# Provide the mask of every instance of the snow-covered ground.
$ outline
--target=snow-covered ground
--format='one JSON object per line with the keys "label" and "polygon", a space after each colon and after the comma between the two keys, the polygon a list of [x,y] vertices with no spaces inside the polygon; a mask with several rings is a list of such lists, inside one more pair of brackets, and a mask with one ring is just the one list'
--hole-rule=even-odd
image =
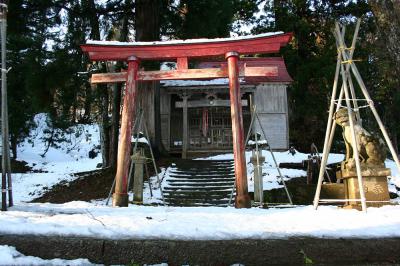
{"label": "snow-covered ground", "polygon": [[77,265],[75,266],[80,266],[97,265],[92,263],[86,259],[80,259],[70,260],[58,259],[46,260],[36,257],[30,256],[26,256],[17,251],[14,247],[9,246],[5,245],[0,245],[0,265],[8,265],[6,266],[13,265],[45,265],[52,266],[50,265],[59,266],[72,266]]}
{"label": "snow-covered ground", "polygon": [[127,208],[115,208],[84,202],[70,202],[63,204],[37,204],[21,203],[0,214],[0,234],[22,234],[72,236],[78,236],[113,239],[175,239],[190,240],[255,239],[277,239],[291,237],[307,237],[330,238],[353,237],[361,238],[378,237],[400,237],[400,206],[387,206],[379,208],[369,208],[366,214],[356,210],[346,210],[331,206],[320,206],[316,212],[312,206],[306,206],[284,209],[236,209],[232,207],[162,207],[140,206],[131,205]]}
{"label": "snow-covered ground", "polygon": [[[44,140],[50,136],[49,127],[47,126],[48,118],[45,114],[37,114],[34,119],[37,127],[31,131],[30,136],[25,141],[18,145],[18,160],[26,161],[33,170],[45,171],[47,173],[13,173],[13,193],[15,202],[29,201],[41,195],[45,190],[62,181],[70,181],[76,178],[70,174],[78,172],[88,171],[96,169],[97,164],[101,163],[101,156],[99,153],[94,159],[90,159],[88,155],[90,151],[97,148],[99,144],[99,130],[97,125],[80,125],[70,128],[70,133],[64,135],[66,142],[57,143],[58,147],[50,146],[45,154],[48,144]],[[53,135],[60,134],[60,132],[54,132]]]}

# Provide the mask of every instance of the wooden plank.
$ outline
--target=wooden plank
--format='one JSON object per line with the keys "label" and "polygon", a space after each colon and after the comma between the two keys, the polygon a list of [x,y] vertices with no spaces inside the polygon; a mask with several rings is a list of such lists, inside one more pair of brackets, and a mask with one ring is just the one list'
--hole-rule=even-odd
{"label": "wooden plank", "polygon": [[[188,80],[203,79],[224,78],[228,78],[228,73],[226,68],[207,68],[203,69],[197,69],[177,70],[145,71],[138,71],[138,81],[170,80]],[[278,76],[278,68],[274,66],[270,66],[266,67],[245,67],[239,70],[239,77],[274,77]],[[126,72],[119,72],[117,73],[102,73],[92,74],[91,83],[95,84],[100,83],[111,83],[126,82]]]}
{"label": "wooden plank", "polygon": [[244,67],[244,74],[239,76],[248,77],[274,77],[278,76],[278,68],[276,67]]}
{"label": "wooden plank", "polygon": [[114,73],[102,73],[92,74],[90,82],[93,84],[108,83],[119,83],[126,82],[127,74],[127,72],[118,72]]}
{"label": "wooden plank", "polygon": [[260,54],[275,53],[279,52],[280,48],[286,45],[292,37],[292,33],[256,37],[249,39],[242,39],[222,41],[214,41],[212,40],[204,42],[171,44],[172,43],[161,44],[159,43],[155,44],[151,42],[147,44],[135,45],[120,45],[111,43],[87,44],[81,45],[82,50],[88,53],[91,60],[98,61],[108,60],[117,61],[126,61],[128,57],[133,55],[143,60],[159,60],[184,57],[192,58],[193,57],[200,57],[221,56],[230,51],[236,51],[242,55],[251,54]]}
{"label": "wooden plank", "polygon": [[227,77],[227,72],[221,69],[215,69],[211,68],[209,69],[191,69],[183,70],[161,71],[143,71],[139,72],[138,76],[138,80],[146,81],[153,80],[176,80],[197,79],[216,78]]}
{"label": "wooden plank", "polygon": [[[221,107],[229,107],[230,105],[230,100],[226,100],[216,99],[211,101],[209,100],[198,100],[188,101],[187,106],[189,108],[208,107],[220,106]],[[184,102],[180,101],[181,102],[175,102],[175,107],[178,108],[183,108],[184,106]],[[241,100],[242,106],[247,106],[247,100]]]}

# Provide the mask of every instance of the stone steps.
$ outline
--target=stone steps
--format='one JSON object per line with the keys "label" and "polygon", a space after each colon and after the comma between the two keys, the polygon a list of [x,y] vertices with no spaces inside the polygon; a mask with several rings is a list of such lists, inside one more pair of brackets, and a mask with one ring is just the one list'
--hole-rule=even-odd
{"label": "stone steps", "polygon": [[232,188],[234,184],[234,173],[233,160],[221,160],[217,161],[207,160],[182,160],[175,165],[171,166],[163,188],[165,201],[167,205],[174,206],[186,206],[190,207],[197,206],[227,206],[228,204]]}

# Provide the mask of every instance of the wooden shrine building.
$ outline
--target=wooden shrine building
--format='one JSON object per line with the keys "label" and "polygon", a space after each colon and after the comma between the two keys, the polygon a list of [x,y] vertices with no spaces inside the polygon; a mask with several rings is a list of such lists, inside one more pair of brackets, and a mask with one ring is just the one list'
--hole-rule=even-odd
{"label": "wooden shrine building", "polygon": [[[161,104],[160,108],[161,116],[161,134],[164,147],[171,153],[176,153],[186,155],[206,153],[225,152],[232,152],[232,134],[229,92],[229,80],[224,78],[209,80],[174,80],[161,82]],[[247,133],[250,121],[250,101],[257,106],[258,113],[272,148],[276,150],[287,150],[289,145],[288,115],[286,87],[292,80],[287,71],[282,57],[270,57],[268,58],[241,58],[240,64],[243,68],[244,64],[249,67],[264,66],[277,67],[279,75],[271,77],[267,76],[261,77],[245,77],[240,79],[244,131]],[[216,61],[212,62],[200,62],[196,67],[203,68],[217,68],[226,67],[226,63]],[[187,146],[183,145],[183,135],[187,135]],[[182,129],[187,128],[187,133]],[[189,125],[184,127],[185,122]],[[257,123],[253,125],[258,127]]]}
{"label": "wooden shrine building", "polygon": [[[235,207],[250,207],[247,185],[244,137],[249,127],[250,117],[250,102],[256,105],[261,122],[266,130],[272,149],[288,149],[288,115],[286,87],[291,81],[282,58],[278,57],[247,57],[262,54],[277,54],[283,46],[287,45],[292,35],[288,33],[273,33],[237,38],[207,39],[161,42],[144,42],[128,43],[100,41],[90,41],[81,47],[93,61],[124,61],[128,63],[127,71],[115,73],[92,74],[91,83],[105,83],[126,82],[121,122],[121,133],[119,143],[115,193],[113,199],[113,206],[128,206],[127,188],[128,172],[131,148],[131,133],[137,102],[137,82],[158,80],[161,84],[160,95],[161,137],[163,145],[170,153],[179,152],[184,157],[191,152],[233,151],[235,163],[236,191]],[[144,71],[139,68],[142,61],[173,62],[173,68],[156,71]],[[154,102],[147,105],[153,107]],[[150,126],[150,131],[155,128]]]}

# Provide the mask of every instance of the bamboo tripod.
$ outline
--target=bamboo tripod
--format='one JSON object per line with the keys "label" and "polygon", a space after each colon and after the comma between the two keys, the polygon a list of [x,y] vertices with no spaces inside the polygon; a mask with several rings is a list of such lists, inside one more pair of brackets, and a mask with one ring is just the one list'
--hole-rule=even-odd
{"label": "bamboo tripod", "polygon": [[[249,141],[250,137],[254,123],[256,119],[259,124],[259,126],[263,135],[264,139],[267,143],[267,148],[270,153],[272,157],[280,179],[284,187],[285,192],[288,198],[289,204],[289,205],[293,205],[292,199],[285,182],[274,154],[268,142],[268,139],[265,132],[263,128],[259,117],[255,105],[250,104],[251,108],[251,115],[252,115],[250,124],[245,143],[246,146]],[[259,167],[259,149],[258,144],[257,133],[255,133],[255,140],[257,159],[257,167],[253,170],[258,171]],[[232,188],[230,198],[228,204],[230,207],[232,200],[236,184],[236,179],[235,181]],[[264,203],[262,199],[261,200],[260,204],[262,208]],[[262,177],[262,173],[258,173],[260,177],[261,175]],[[249,102],[252,102],[251,98]],[[260,193],[261,195],[264,193]]]}
{"label": "bamboo tripod", "polygon": [[2,146],[2,189],[1,187],[2,195],[2,205],[1,210],[6,212],[7,208],[7,191],[8,193],[8,205],[9,207],[13,206],[12,184],[11,173],[10,151],[9,138],[8,115],[7,87],[7,74],[10,69],[7,69],[6,62],[6,39],[7,17],[7,8],[6,1],[0,0],[0,20],[1,56],[1,124]]}
{"label": "bamboo tripod", "polygon": [[[374,117],[378,124],[387,145],[400,173],[400,162],[386,130],[377,112],[373,102],[370,96],[358,70],[354,62],[353,56],[360,25],[360,18],[356,25],[351,47],[347,47],[344,41],[345,31],[345,26],[340,26],[336,22],[334,33],[338,50],[337,62],[329,111],[329,116],[327,125],[322,158],[314,201],[314,208],[317,209],[319,204],[323,202],[346,202],[350,201],[361,202],[362,211],[367,212],[367,202],[364,189],[360,163],[359,152],[357,148],[353,149],[354,157],[356,164],[356,171],[360,195],[360,199],[345,199],[341,200],[337,199],[320,199],[320,194],[328,157],[331,147],[335,131],[336,124],[333,120],[335,105],[336,103],[336,112],[342,107],[347,108],[350,125],[352,147],[358,147],[354,125],[357,120],[361,124],[358,102],[363,101],[367,103],[364,107],[369,107],[373,113]],[[354,76],[359,86],[364,97],[363,99],[357,99],[351,73]],[[342,83],[338,98],[337,97],[337,87],[340,73]],[[343,99],[345,102],[345,106],[341,106]]]}
{"label": "bamboo tripod", "polygon": [[[159,187],[163,203],[165,205],[164,197],[161,185],[161,180],[159,179],[159,175],[156,164],[155,158],[153,153],[149,135],[147,126],[144,120],[144,112],[142,108],[139,108],[138,114],[135,119],[133,126],[132,135],[135,138],[133,151],[132,154],[135,154],[137,151],[139,135],[140,129],[143,128],[149,149],[150,150],[151,158],[155,173],[157,179],[157,183]],[[131,160],[128,177],[128,190],[130,187],[130,185],[134,164]],[[108,197],[106,201],[106,205],[108,205],[110,199],[113,191],[115,187],[116,180],[115,177],[109,193]],[[152,190],[150,178],[149,177],[148,183],[151,194],[152,194]],[[148,174],[147,164],[145,168]]]}

